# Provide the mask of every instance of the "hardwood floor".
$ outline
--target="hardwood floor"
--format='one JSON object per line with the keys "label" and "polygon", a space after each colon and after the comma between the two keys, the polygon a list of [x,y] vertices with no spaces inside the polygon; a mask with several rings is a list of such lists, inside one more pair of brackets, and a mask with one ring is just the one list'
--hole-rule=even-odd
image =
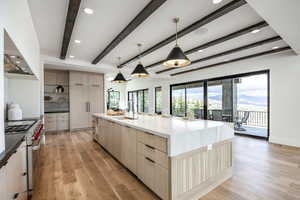
{"label": "hardwood floor", "polygon": [[[113,199],[126,200],[146,200],[159,199],[129,172],[116,161],[96,143],[92,139],[91,135],[87,132],[65,132],[65,133],[47,134],[47,143],[41,150],[40,168],[36,189],[33,196],[33,200],[109,200]],[[219,187],[206,195],[200,200],[293,200],[300,199],[300,150],[287,148],[269,144],[262,140],[244,137],[236,137],[234,143],[234,176]]]}

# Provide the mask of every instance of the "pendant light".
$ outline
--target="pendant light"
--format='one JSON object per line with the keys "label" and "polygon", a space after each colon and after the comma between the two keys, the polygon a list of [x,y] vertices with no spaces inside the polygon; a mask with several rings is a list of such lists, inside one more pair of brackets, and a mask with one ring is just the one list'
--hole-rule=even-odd
{"label": "pendant light", "polygon": [[136,66],[134,70],[131,74],[132,77],[145,78],[149,76],[149,74],[146,70],[141,62],[141,46],[142,46],[141,44],[137,44],[137,45],[139,49],[139,62],[137,66]]}
{"label": "pendant light", "polygon": [[[121,72],[119,67],[118,67],[119,69],[119,73],[118,73],[113,81],[113,82],[118,83],[125,83],[126,81],[126,80]],[[121,57],[118,57],[119,62],[119,66],[120,66],[121,62]]]}
{"label": "pendant light", "polygon": [[175,46],[171,51],[168,56],[166,60],[163,64],[164,65],[168,67],[183,67],[187,66],[192,63],[191,62],[187,57],[182,50],[178,45],[178,34],[177,36],[178,31],[177,26],[178,26],[179,18],[176,18],[173,20],[176,25],[176,42]]}

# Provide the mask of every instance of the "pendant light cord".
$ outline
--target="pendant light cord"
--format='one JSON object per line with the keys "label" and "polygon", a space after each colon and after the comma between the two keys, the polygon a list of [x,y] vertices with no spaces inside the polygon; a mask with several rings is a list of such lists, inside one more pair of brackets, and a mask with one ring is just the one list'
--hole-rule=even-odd
{"label": "pendant light cord", "polygon": [[141,64],[141,51],[142,53],[141,48],[142,44],[138,43],[137,46],[138,46],[139,54],[139,61]]}
{"label": "pendant light cord", "polygon": [[175,33],[176,39],[176,46],[178,46],[178,42],[177,44],[178,38],[178,26],[179,18],[174,18],[174,21],[176,25],[176,35]]}
{"label": "pendant light cord", "polygon": [[122,68],[120,68],[121,64],[121,57],[118,57],[119,64],[118,69],[119,69],[119,73],[121,73],[120,69]]}

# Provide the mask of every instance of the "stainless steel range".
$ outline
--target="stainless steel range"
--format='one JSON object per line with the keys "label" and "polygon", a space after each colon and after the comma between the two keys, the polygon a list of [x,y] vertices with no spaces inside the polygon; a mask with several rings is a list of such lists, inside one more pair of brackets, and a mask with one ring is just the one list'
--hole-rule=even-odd
{"label": "stainless steel range", "polygon": [[37,173],[39,156],[40,145],[44,134],[44,127],[41,120],[24,120],[22,121],[10,121],[5,124],[5,134],[26,134],[25,138],[27,146],[27,191],[29,198],[29,200],[32,195],[32,194],[34,187],[34,183],[33,178],[35,173],[36,174]]}

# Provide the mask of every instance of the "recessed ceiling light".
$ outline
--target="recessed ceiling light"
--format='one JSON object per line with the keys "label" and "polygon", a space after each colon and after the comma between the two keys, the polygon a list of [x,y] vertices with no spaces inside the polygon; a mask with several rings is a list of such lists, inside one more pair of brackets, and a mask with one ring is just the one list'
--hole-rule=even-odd
{"label": "recessed ceiling light", "polygon": [[16,56],[15,55],[11,55],[10,58],[16,58]]}
{"label": "recessed ceiling light", "polygon": [[260,29],[254,29],[256,30],[253,30],[250,32],[254,34],[260,32]]}
{"label": "recessed ceiling light", "polygon": [[89,8],[85,8],[84,11],[86,14],[93,14],[95,12],[93,10]]}
{"label": "recessed ceiling light", "polygon": [[18,64],[22,63],[20,61],[16,61],[17,65]]}
{"label": "recessed ceiling light", "polygon": [[78,44],[82,42],[79,40],[74,40],[74,42]]}
{"label": "recessed ceiling light", "polygon": [[213,4],[218,4],[222,2],[224,0],[213,0]]}
{"label": "recessed ceiling light", "polygon": [[73,58],[76,56],[71,55],[68,57]]}
{"label": "recessed ceiling light", "polygon": [[201,49],[199,50],[197,51],[199,52],[203,52],[205,50]]}
{"label": "recessed ceiling light", "polygon": [[275,46],[271,48],[274,50],[280,48],[277,46]]}
{"label": "recessed ceiling light", "polygon": [[224,59],[224,62],[226,62],[230,61],[230,59]]}

